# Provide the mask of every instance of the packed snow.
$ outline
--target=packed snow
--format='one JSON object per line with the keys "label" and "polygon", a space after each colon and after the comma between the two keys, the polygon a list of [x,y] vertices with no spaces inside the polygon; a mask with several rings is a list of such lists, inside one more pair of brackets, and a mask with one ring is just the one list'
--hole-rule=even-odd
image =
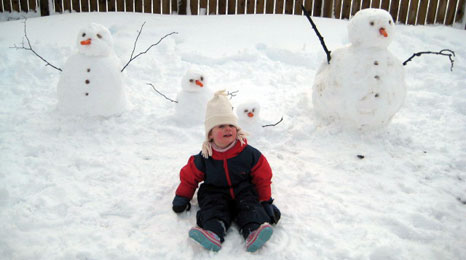
{"label": "packed snow", "polygon": [[[312,88],[317,70],[326,57],[321,45],[304,16],[263,15],[223,16],[173,16],[114,13],[82,13],[27,19],[27,34],[35,51],[57,67],[63,67],[67,59],[76,52],[75,39],[80,29],[92,22],[104,25],[112,34],[115,54],[123,65],[128,61],[141,25],[146,22],[134,52],[139,53],[168,33],[177,32],[128,65],[122,76],[130,107],[118,116],[75,116],[58,113],[57,85],[62,73],[48,66],[31,52],[9,47],[20,46],[24,36],[24,20],[0,22],[0,74],[2,81],[0,97],[0,254],[2,259],[371,259],[466,259],[466,75],[466,31],[444,26],[418,26],[396,25],[397,36],[387,48],[402,62],[417,51],[449,49],[457,51],[452,72],[448,57],[433,55],[419,56],[404,66],[407,92],[404,104],[387,126],[377,130],[360,132],[316,120],[313,113]],[[193,198],[191,211],[177,215],[170,208],[179,179],[179,171],[191,155],[200,151],[204,136],[203,124],[183,124],[188,118],[176,118],[176,103],[169,101],[155,91],[148,83],[168,97],[176,97],[184,74],[193,68],[209,76],[208,86],[213,90],[240,91],[230,100],[235,107],[242,99],[254,99],[261,103],[261,118],[269,120],[285,117],[277,126],[264,128],[262,134],[248,141],[266,156],[274,172],[272,194],[283,215],[271,238],[263,248],[252,254],[245,251],[245,244],[236,227],[230,229],[220,252],[208,252],[188,238],[188,231],[195,223],[197,200]],[[331,51],[348,44],[347,21],[321,18],[313,18]]]}

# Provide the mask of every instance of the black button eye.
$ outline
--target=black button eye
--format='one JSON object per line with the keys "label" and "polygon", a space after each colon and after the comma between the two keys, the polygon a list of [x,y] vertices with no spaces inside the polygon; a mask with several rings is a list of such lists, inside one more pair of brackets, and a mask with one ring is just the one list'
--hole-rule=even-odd
{"label": "black button eye", "polygon": [[200,79],[202,82],[204,80],[203,76],[201,76]]}
{"label": "black button eye", "polygon": [[370,23],[371,26],[374,26],[374,22],[372,20]]}
{"label": "black button eye", "polygon": [[390,26],[392,23],[392,21],[390,19],[389,22]]}
{"label": "black button eye", "polygon": [[254,109],[253,107],[252,112],[255,112],[255,108]]}
{"label": "black button eye", "polygon": [[97,34],[97,37],[100,39],[103,37],[99,34]]}
{"label": "black button eye", "polygon": [[84,33],[83,32],[82,37],[85,37],[86,35],[86,33]]}
{"label": "black button eye", "polygon": [[247,108],[246,110],[245,108],[244,113],[248,113],[249,112]]}
{"label": "black button eye", "polygon": [[195,80],[191,79],[188,81],[192,83],[192,82]]}

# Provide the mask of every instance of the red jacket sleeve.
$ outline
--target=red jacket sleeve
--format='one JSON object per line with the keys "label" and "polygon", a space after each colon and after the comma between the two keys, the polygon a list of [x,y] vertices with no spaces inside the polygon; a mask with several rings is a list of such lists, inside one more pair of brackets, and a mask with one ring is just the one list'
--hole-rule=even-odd
{"label": "red jacket sleeve", "polygon": [[270,166],[268,162],[265,157],[261,155],[256,165],[253,167],[251,175],[252,175],[252,182],[256,187],[257,192],[259,197],[259,201],[268,201],[271,197],[271,187],[272,171]]}
{"label": "red jacket sleeve", "polygon": [[176,195],[190,199],[192,198],[198,186],[198,184],[204,180],[204,173],[198,170],[194,162],[194,156],[191,156],[187,164],[181,169],[180,174],[180,180],[181,182],[178,187],[176,191]]}

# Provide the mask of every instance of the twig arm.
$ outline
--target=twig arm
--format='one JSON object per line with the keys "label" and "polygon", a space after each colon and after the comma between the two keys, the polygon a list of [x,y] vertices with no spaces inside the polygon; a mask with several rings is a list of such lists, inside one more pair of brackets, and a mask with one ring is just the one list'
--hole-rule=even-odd
{"label": "twig arm", "polygon": [[302,3],[301,2],[301,6],[304,13],[307,18],[311,24],[311,25],[319,39],[324,50],[326,54],[328,64],[330,64],[331,56],[331,51],[329,51],[325,43],[324,39],[318,30],[317,27],[311,18],[309,13],[307,11]]}
{"label": "twig arm", "polygon": [[262,127],[276,126],[277,125],[283,121],[283,115],[280,120],[277,122],[273,124],[271,124],[263,125]]}
{"label": "twig arm", "polygon": [[158,42],[149,46],[145,51],[141,52],[135,56],[133,56],[135,51],[138,40],[142,32],[145,22],[141,25],[140,31],[139,29],[138,34],[135,41],[133,45],[133,49],[129,60],[124,66],[121,70],[122,73],[125,69],[130,63],[141,55],[145,54],[153,47],[157,45],[163,40],[167,37],[173,34],[179,34],[176,32],[172,32],[167,34],[160,39],[159,40]]}
{"label": "twig arm", "polygon": [[179,102],[175,100],[173,100],[171,99],[166,96],[162,93],[156,89],[154,85],[150,83],[147,83],[147,85],[150,85],[154,90],[155,91],[160,95],[164,97],[166,99],[172,102],[177,103]]}
{"label": "twig arm", "polygon": [[29,39],[27,35],[27,31],[26,20],[28,19],[25,19],[24,22],[24,32],[25,38],[27,42],[28,47],[25,46],[24,39],[20,47],[15,45],[13,47],[9,47],[16,49],[16,50],[21,49],[30,51],[36,56],[46,63],[46,66],[50,66],[57,70],[62,71],[62,69],[57,67],[53,65],[41,56],[33,49]]}
{"label": "twig arm", "polygon": [[455,57],[455,52],[451,50],[447,49],[444,49],[438,52],[427,51],[419,52],[415,53],[405,61],[402,63],[404,66],[409,62],[415,57],[418,57],[425,54],[433,54],[437,55],[448,56],[451,64],[451,68],[450,69],[452,72],[454,64],[454,60],[453,57]]}

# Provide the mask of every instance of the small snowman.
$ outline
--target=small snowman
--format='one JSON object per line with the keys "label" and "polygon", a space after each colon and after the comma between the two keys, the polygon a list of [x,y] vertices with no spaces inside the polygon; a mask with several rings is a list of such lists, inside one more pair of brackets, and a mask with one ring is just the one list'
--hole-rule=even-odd
{"label": "small snowman", "polygon": [[392,17],[387,11],[380,9],[365,9],[358,12],[348,23],[348,35],[351,43],[332,52],[329,64],[325,63],[318,70],[314,80],[312,99],[315,112],[321,118],[338,121],[349,127],[362,130],[379,128],[387,125],[403,104],[406,94],[406,88],[402,63],[387,49],[393,38],[394,32],[394,23]]}
{"label": "small snowman", "polygon": [[181,90],[177,94],[177,101],[175,115],[178,121],[180,121],[191,124],[202,124],[205,119],[205,112],[207,103],[213,95],[213,92],[207,87],[207,79],[205,75],[199,71],[191,69],[193,70],[188,70],[182,79],[181,86]]}
{"label": "small snowman", "polygon": [[57,87],[58,97],[58,109],[67,114],[98,116],[109,116],[121,113],[127,109],[127,99],[122,80],[122,76],[120,63],[113,50],[113,40],[110,31],[102,25],[94,23],[80,30],[77,38],[78,52],[70,57],[65,64]]}
{"label": "small snowman", "polygon": [[257,101],[251,100],[246,101],[242,103],[237,106],[236,112],[238,119],[239,126],[245,131],[253,136],[257,136],[263,132],[263,127],[261,123],[260,114],[261,109],[260,105]]}

